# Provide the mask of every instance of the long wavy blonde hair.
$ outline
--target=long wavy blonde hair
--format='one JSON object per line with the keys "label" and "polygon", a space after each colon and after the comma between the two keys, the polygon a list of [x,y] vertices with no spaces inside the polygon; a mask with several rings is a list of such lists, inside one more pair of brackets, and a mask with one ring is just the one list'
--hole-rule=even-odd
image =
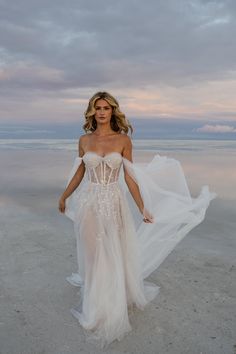
{"label": "long wavy blonde hair", "polygon": [[87,132],[91,132],[95,131],[97,127],[97,123],[95,117],[95,105],[97,100],[99,99],[103,99],[107,101],[110,105],[112,108],[112,115],[110,123],[113,131],[128,134],[129,130],[130,130],[132,135],[133,130],[132,126],[126,118],[125,114],[121,112],[118,101],[110,94],[107,92],[98,92],[93,95],[89,101],[89,103],[87,109],[84,114],[85,116],[85,124],[83,125],[83,129]]}

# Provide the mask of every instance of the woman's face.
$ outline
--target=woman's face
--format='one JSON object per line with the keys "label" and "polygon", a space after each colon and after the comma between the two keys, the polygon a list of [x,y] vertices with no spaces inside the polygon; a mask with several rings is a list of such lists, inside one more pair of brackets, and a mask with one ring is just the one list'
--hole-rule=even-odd
{"label": "woman's face", "polygon": [[102,99],[98,99],[95,104],[95,118],[97,122],[98,123],[100,124],[109,123],[111,119],[112,113],[112,107],[106,100]]}

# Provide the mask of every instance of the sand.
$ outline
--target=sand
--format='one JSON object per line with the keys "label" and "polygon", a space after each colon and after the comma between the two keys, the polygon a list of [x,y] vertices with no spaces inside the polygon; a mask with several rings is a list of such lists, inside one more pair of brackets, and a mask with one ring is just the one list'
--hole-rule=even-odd
{"label": "sand", "polygon": [[[202,184],[209,184],[212,191],[218,192],[218,198],[212,201],[203,223],[191,231],[149,278],[161,287],[160,294],[144,311],[136,311],[130,318],[133,330],[120,342],[114,341],[107,351],[100,351],[91,344],[87,343],[82,329],[69,310],[77,303],[78,289],[70,285],[65,278],[77,269],[75,241],[72,222],[58,211],[58,200],[62,192],[75,155],[68,151],[30,151],[24,150],[14,151],[0,151],[1,173],[1,197],[0,204],[1,248],[0,255],[1,281],[0,354],[70,354],[111,353],[200,354],[236,354],[236,236],[236,227],[235,165],[232,156],[204,156],[200,154],[169,154],[182,162],[192,194],[197,195]],[[134,153],[136,159],[142,161],[151,153]]]}

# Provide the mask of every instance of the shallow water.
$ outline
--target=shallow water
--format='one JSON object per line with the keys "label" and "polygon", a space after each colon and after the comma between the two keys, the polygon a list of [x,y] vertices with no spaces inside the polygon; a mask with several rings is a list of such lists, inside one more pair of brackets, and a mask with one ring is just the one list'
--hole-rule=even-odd
{"label": "shallow water", "polygon": [[[143,140],[133,140],[133,146],[135,150],[147,151],[164,152],[170,151],[171,152],[206,152],[210,153],[219,152],[236,153],[236,141],[230,140],[160,140],[152,140],[154,139],[147,140]],[[17,150],[21,149],[28,150],[54,150],[77,151],[78,141],[73,139],[0,139],[0,150]]]}

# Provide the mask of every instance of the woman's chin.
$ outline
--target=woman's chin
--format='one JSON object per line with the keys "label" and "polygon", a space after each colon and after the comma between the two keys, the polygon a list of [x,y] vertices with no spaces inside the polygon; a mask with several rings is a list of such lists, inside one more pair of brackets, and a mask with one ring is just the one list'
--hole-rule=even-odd
{"label": "woman's chin", "polygon": [[105,124],[109,123],[109,119],[105,118],[99,118],[101,119],[97,119],[97,123],[100,124]]}

